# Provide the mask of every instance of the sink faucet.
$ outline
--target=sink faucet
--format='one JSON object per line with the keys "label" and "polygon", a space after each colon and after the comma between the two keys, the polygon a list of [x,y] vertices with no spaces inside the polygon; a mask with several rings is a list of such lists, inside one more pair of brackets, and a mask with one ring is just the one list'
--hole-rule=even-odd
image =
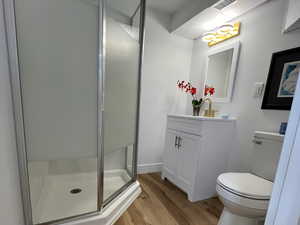
{"label": "sink faucet", "polygon": [[204,101],[204,102],[208,101],[209,105],[209,108],[205,110],[204,116],[209,117],[215,117],[215,113],[216,111],[212,109],[212,100],[210,98],[206,98]]}

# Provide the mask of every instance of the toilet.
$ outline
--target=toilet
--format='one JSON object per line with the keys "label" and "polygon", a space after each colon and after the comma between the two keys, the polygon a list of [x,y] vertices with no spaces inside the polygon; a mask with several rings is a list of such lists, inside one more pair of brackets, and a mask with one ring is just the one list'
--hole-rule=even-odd
{"label": "toilet", "polygon": [[220,175],[217,179],[217,183],[216,190],[219,198],[224,205],[224,209],[220,218],[218,225],[258,225],[263,223],[268,207],[271,195],[273,183],[279,158],[280,156],[284,136],[277,133],[273,133],[260,131],[256,131],[253,138],[254,148],[251,171],[250,173],[225,173]]}

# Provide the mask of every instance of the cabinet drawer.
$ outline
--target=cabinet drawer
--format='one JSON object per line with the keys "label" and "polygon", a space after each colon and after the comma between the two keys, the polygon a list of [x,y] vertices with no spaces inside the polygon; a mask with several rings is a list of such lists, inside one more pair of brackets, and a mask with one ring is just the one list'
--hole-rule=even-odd
{"label": "cabinet drawer", "polygon": [[192,134],[200,136],[202,136],[201,121],[197,121],[193,120],[191,121],[184,119],[178,119],[168,118],[167,127],[167,129],[169,129],[184,132],[188,134]]}

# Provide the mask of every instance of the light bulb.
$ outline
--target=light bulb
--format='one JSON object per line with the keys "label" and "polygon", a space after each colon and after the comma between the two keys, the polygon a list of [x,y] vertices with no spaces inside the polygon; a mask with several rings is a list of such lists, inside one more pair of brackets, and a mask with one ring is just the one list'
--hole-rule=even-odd
{"label": "light bulb", "polygon": [[214,40],[216,35],[216,34],[211,32],[206,32],[208,33],[204,33],[202,36],[202,41],[206,42],[210,42]]}
{"label": "light bulb", "polygon": [[234,28],[232,24],[225,24],[221,26],[217,29],[217,33],[223,34],[227,34],[233,32]]}

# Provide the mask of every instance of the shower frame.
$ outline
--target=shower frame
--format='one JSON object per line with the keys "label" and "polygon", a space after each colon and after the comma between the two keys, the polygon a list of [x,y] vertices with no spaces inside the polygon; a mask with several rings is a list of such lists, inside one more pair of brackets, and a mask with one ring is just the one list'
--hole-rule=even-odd
{"label": "shower frame", "polygon": [[[132,161],[132,179],[113,194],[105,200],[103,195],[104,181],[104,165],[103,124],[104,97],[105,81],[105,60],[106,56],[105,47],[106,21],[106,5],[105,0],[99,0],[98,15],[98,47],[97,80],[98,78],[97,115],[97,172],[98,182],[97,211],[74,216],[44,223],[42,224],[61,224],[99,215],[113,200],[130,186],[137,180],[137,158],[140,106],[141,82],[144,46],[145,26],[146,0],[140,0],[140,15],[139,38],[140,49],[139,50],[138,75],[137,103],[135,134],[135,138]],[[22,89],[19,68],[18,45],[15,12],[15,0],[2,0],[5,26],[9,68],[11,84],[16,138],[20,183],[23,207],[24,219],[26,225],[33,225],[30,191],[26,142],[22,95]]]}

